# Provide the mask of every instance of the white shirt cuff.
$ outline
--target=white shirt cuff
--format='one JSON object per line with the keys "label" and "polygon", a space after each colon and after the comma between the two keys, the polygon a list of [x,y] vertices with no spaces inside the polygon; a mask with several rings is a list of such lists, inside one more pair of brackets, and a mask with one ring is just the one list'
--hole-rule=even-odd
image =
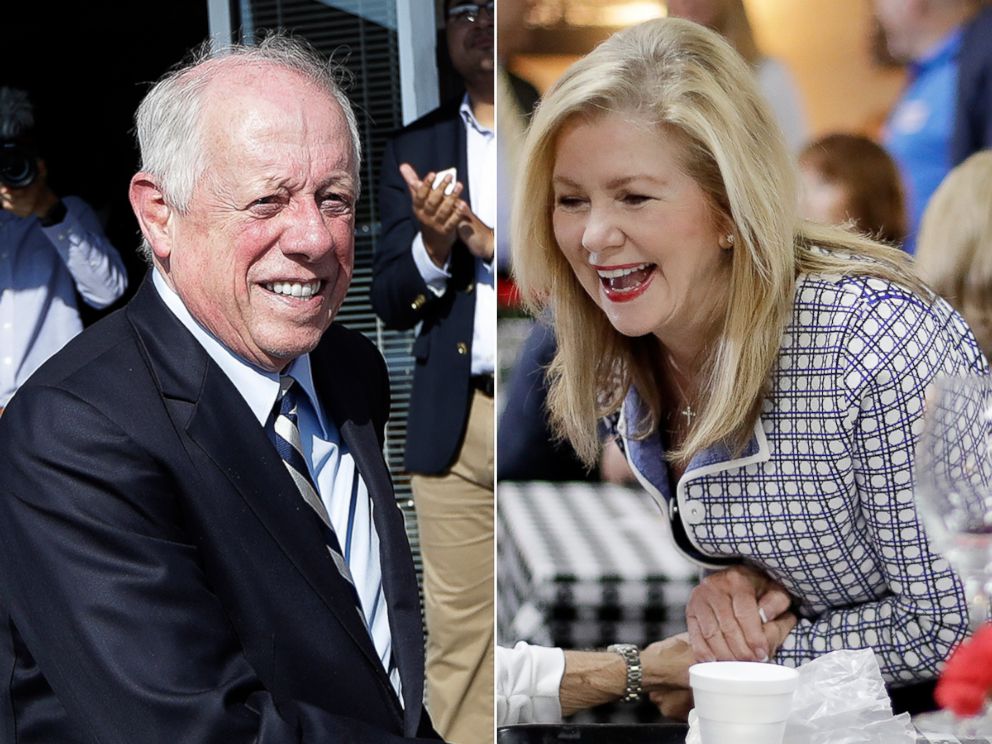
{"label": "white shirt cuff", "polygon": [[497,675],[497,725],[505,725],[525,723],[558,723],[561,719],[559,692],[565,665],[564,652],[559,648],[533,646],[520,641],[513,649],[496,647]]}
{"label": "white shirt cuff", "polygon": [[412,255],[418,271],[430,290],[437,296],[443,295],[446,289],[447,281],[451,275],[448,270],[450,263],[450,256],[443,267],[439,268],[430,257],[424,244],[422,235],[418,232],[412,242]]}

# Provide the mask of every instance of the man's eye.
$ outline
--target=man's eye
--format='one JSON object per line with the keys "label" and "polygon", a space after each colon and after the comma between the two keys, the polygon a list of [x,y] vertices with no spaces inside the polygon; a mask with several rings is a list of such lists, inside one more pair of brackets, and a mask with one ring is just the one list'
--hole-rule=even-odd
{"label": "man's eye", "polygon": [[255,199],[251,204],[251,208],[271,209],[277,207],[279,203],[279,198],[275,195],[268,195]]}
{"label": "man's eye", "polygon": [[341,211],[352,208],[353,199],[350,195],[337,193],[329,193],[321,197],[321,204],[322,208]]}

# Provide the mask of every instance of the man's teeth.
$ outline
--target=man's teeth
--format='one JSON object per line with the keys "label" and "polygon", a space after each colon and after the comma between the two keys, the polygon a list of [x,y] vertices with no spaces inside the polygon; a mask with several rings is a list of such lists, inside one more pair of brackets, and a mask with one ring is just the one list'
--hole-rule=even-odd
{"label": "man's teeth", "polygon": [[623,277],[636,272],[641,271],[653,265],[649,263],[644,263],[632,267],[609,270],[597,270],[598,275],[604,279],[613,279]]}
{"label": "man's teeth", "polygon": [[307,299],[315,295],[319,292],[321,285],[320,279],[306,283],[292,282],[280,282],[264,283],[266,289],[277,294]]}

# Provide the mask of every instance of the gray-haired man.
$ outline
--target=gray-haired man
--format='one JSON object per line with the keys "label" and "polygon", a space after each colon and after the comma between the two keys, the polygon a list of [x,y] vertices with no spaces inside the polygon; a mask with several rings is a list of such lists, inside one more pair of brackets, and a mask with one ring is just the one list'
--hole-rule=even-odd
{"label": "gray-haired man", "polygon": [[436,737],[422,706],[423,657],[416,581],[403,524],[380,448],[390,399],[384,362],[361,335],[331,324],[351,280],[359,158],[356,130],[349,105],[319,61],[298,44],[279,37],[183,68],[154,86],[136,117],[144,164],[131,183],[131,199],[153,267],[131,304],[78,338],[24,386],[0,423],[0,574],[4,627],[0,662],[6,670],[0,737],[11,741],[187,743],[389,742]]}

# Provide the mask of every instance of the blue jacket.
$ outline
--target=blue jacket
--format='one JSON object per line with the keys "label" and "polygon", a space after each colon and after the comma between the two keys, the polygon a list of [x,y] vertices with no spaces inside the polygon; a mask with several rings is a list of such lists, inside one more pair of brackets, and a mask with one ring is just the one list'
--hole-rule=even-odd
{"label": "blue jacket", "polygon": [[973,153],[992,146],[992,7],[985,7],[965,28],[958,60],[958,80],[957,107],[951,143],[951,164],[957,165]]}

